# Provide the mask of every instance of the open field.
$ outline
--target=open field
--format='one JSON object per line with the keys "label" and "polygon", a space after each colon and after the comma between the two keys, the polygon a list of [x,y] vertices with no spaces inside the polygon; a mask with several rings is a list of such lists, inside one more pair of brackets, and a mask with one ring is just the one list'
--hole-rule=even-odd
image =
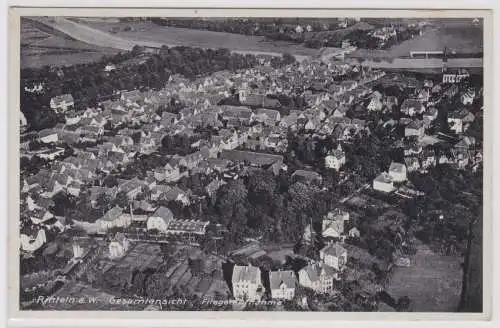
{"label": "open field", "polygon": [[[114,35],[132,40],[157,42],[162,44],[171,45],[177,45],[206,48],[226,48],[235,51],[274,52],[278,53],[289,52],[296,55],[303,55],[308,56],[316,54],[318,51],[314,49],[310,49],[294,43],[279,41],[267,41],[264,37],[256,36],[251,36],[220,32],[171,27],[165,27],[157,25],[151,22],[123,22],[114,24],[104,23],[92,23],[92,27],[107,32],[114,31]],[[132,27],[131,31],[125,31],[125,27]]]}
{"label": "open field", "polygon": [[446,256],[438,255],[433,252],[425,245],[417,243],[417,253],[412,259],[412,266],[407,268],[403,267],[396,267],[390,280],[387,290],[390,295],[396,299],[400,297],[407,296],[411,299],[411,310],[421,312],[445,312],[456,311],[460,297],[462,280],[461,259],[453,256]]}
{"label": "open field", "polygon": [[105,55],[111,55],[117,52],[115,49],[101,47],[73,39],[64,34],[45,25],[29,19],[21,19],[21,68],[38,68],[47,65],[63,66],[89,63],[98,61]]}
{"label": "open field", "polygon": [[75,39],[102,47],[109,47],[121,50],[130,50],[136,45],[154,48],[158,48],[163,45],[170,46],[185,46],[205,48],[227,48],[232,51],[244,54],[255,54],[280,55],[285,52],[293,54],[300,60],[307,56],[316,54],[317,50],[308,48],[292,43],[267,41],[262,37],[254,37],[225,33],[176,28],[162,27],[149,22],[110,23],[74,21],[62,18],[54,19],[38,17],[37,20]]}

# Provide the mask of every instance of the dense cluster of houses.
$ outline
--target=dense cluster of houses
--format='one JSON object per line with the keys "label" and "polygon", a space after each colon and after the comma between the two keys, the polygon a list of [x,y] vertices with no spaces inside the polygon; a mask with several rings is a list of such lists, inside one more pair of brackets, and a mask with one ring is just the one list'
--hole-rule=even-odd
{"label": "dense cluster of houses", "polygon": [[[404,163],[392,163],[387,172],[383,172],[373,180],[373,189],[388,193],[401,188],[408,188],[403,183],[407,180],[406,173],[415,171],[424,172],[438,164],[450,164],[459,169],[466,169],[477,170],[482,160],[482,150],[477,148],[475,138],[467,135],[467,130],[475,118],[471,107],[479,93],[471,87],[460,87],[455,83],[442,83],[434,84],[432,80],[417,81],[413,80],[408,83],[412,91],[400,106],[401,117],[398,123],[404,127],[404,139],[399,142],[404,154]],[[454,110],[447,113],[446,122],[456,141],[451,143],[448,147],[442,147],[438,153],[433,145],[442,141],[433,136],[427,136],[428,130],[432,128],[434,123],[438,117],[438,107],[441,101],[453,101],[461,105]]]}
{"label": "dense cluster of houses", "polygon": [[[287,66],[281,69],[271,69],[267,66],[235,72],[224,71],[193,81],[173,75],[166,87],[158,91],[122,91],[118,100],[102,102],[98,107],[78,112],[73,109],[74,101],[70,94],[53,97],[50,108],[66,117],[66,123],[38,132],[38,141],[48,147],[35,152],[24,149],[25,155],[34,155],[51,162],[50,169],[42,169],[35,175],[24,175],[22,190],[30,200],[27,215],[36,227],[50,229],[55,225],[65,229],[64,218],[56,218],[50,214],[51,198],[61,191],[77,197],[83,193],[90,192],[93,206],[102,193],[112,198],[120,191],[126,192],[134,209],[155,207],[133,200],[146,190],[151,191],[150,202],[166,199],[188,205],[194,200],[191,192],[182,190],[175,185],[178,180],[193,173],[216,174],[206,187],[207,196],[212,196],[224,183],[224,178],[234,178],[230,173],[235,163],[261,167],[268,167],[276,173],[285,167],[279,154],[287,150],[287,130],[303,128],[316,133],[337,133],[341,140],[364,128],[365,121],[347,119],[342,108],[352,103],[355,98],[371,92],[362,85],[384,76],[384,72],[343,64],[324,64],[312,61]],[[108,188],[101,185],[105,176],[133,162],[138,154],[152,154],[160,147],[165,136],[197,137],[196,129],[212,128],[218,131],[207,140],[201,137],[191,145],[192,152],[184,156],[173,155],[165,166],[154,168],[144,180],[119,181],[118,187]],[[289,115],[282,116],[279,110],[281,103],[270,94],[280,94],[292,97],[303,94],[308,104],[305,111],[291,111]],[[341,149],[335,149],[326,159],[328,166],[338,170],[346,161]],[[110,227],[118,222],[116,218],[125,215],[129,209],[111,209],[112,219],[106,212],[103,217]],[[230,96],[232,88],[237,90],[240,106],[218,105],[219,101]],[[330,76],[341,76],[358,72],[356,79],[334,82]],[[179,113],[158,110],[172,105],[183,104]],[[74,156],[59,159],[64,153],[64,146],[74,147]],[[109,128],[117,133],[105,133]]]}
{"label": "dense cluster of houses", "polygon": [[[470,109],[480,92],[471,88],[464,90],[454,83],[408,80],[409,96],[399,104],[398,98],[371,91],[369,84],[385,76],[385,72],[365,67],[340,63],[307,60],[278,69],[264,66],[234,72],[224,71],[192,81],[173,75],[164,88],[157,91],[121,91],[117,100],[108,100],[84,111],[74,111],[74,98],[69,94],[53,97],[49,107],[65,117],[65,123],[39,132],[37,141],[46,147],[36,151],[22,150],[22,155],[39,157],[50,163],[35,174],[23,174],[21,203],[24,207],[20,248],[26,252],[34,252],[47,242],[46,230],[63,232],[71,226],[65,218],[52,215],[53,197],[61,192],[77,197],[87,194],[92,208],[102,206],[103,199],[109,202],[124,192],[129,207],[111,206],[94,222],[71,220],[73,226],[83,229],[90,234],[112,235],[107,244],[109,259],[121,258],[129,252],[131,239],[152,236],[204,236],[210,222],[178,219],[164,203],[174,202],[180,206],[188,206],[205,197],[213,197],[228,180],[237,178],[249,167],[265,168],[276,175],[287,170],[283,155],[288,149],[288,132],[303,131],[320,138],[331,137],[338,141],[338,146],[328,150],[324,160],[325,168],[339,171],[346,163],[346,154],[341,145],[368,128],[365,120],[348,117],[347,112],[357,105],[367,112],[391,112],[398,107],[402,117],[397,123],[404,128],[404,139],[399,141],[404,153],[404,162],[393,162],[373,180],[373,190],[389,193],[396,190],[403,194],[419,194],[407,185],[408,173],[417,170],[423,171],[439,163],[452,163],[460,169],[475,168],[481,161],[481,151],[475,148],[475,140],[465,133],[475,118]],[[347,262],[347,251],[344,243],[347,238],[359,238],[360,231],[349,224],[349,212],[337,210],[327,214],[322,220],[320,235],[327,243],[319,252],[319,260],[310,262],[298,271],[286,270],[270,271],[268,279],[262,279],[262,269],[250,265],[234,267],[231,280],[233,296],[238,299],[260,300],[268,291],[273,299],[293,300],[298,285],[311,289],[318,293],[334,292],[334,282],[342,278]],[[189,145],[183,154],[164,155],[168,163],[150,169],[142,178],[118,179],[115,186],[109,187],[104,182],[106,178],[138,160],[138,156],[155,154],[167,138],[189,140]],[[444,100],[458,97],[463,106],[449,113],[446,121],[459,140],[447,153],[434,153],[426,133],[437,119],[439,103]],[[178,181],[195,174],[202,174],[209,177],[203,187],[203,195],[179,188]],[[290,174],[293,181],[321,184],[322,175],[308,169],[299,169]],[[291,98],[304,97],[305,110],[282,111],[283,106],[276,95]],[[303,240],[312,242],[318,234],[310,224],[305,230]],[[373,32],[383,40],[393,32],[388,30]],[[221,100],[236,97],[238,101],[231,105],[220,105]],[[78,245],[73,249],[76,260],[84,257]],[[73,155],[65,158],[65,147],[73,148]],[[172,107],[180,106],[179,112],[167,111]],[[124,233],[113,233],[119,227]]]}

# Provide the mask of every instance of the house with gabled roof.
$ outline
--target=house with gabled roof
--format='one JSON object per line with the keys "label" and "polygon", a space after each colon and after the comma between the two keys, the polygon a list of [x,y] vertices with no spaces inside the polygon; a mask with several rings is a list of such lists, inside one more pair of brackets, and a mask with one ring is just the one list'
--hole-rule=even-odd
{"label": "house with gabled roof", "polygon": [[419,138],[421,138],[425,135],[424,125],[423,121],[417,119],[413,119],[410,123],[405,126],[405,137],[410,137],[415,136]]}
{"label": "house with gabled roof", "polygon": [[52,129],[44,129],[38,133],[38,136],[41,142],[44,143],[54,143],[58,141],[58,133]]}
{"label": "house with gabled roof", "polygon": [[224,180],[217,178],[213,180],[205,187],[205,189],[209,197],[213,197],[217,192],[223,185],[227,184]]}
{"label": "house with gabled roof", "polygon": [[65,94],[57,96],[56,96],[51,99],[50,104],[50,108],[59,113],[60,112],[62,113],[67,111],[70,108],[74,106],[74,99],[72,95],[70,94]]}
{"label": "house with gabled roof", "polygon": [[299,280],[299,284],[304,287],[309,288],[313,290],[317,293],[330,293],[333,289],[333,282],[338,276],[338,272],[333,268],[328,266],[321,263],[310,263],[305,267],[298,271]]}
{"label": "house with gabled roof", "polygon": [[122,216],[123,210],[120,206],[115,206],[108,211],[100,218],[96,222],[101,231],[106,231],[111,228],[118,227],[127,227],[131,224],[131,220],[127,220],[126,218]]}
{"label": "house with gabled roof", "polygon": [[109,255],[111,259],[115,259],[123,257],[129,248],[130,244],[129,241],[123,233],[117,233],[111,240],[108,246],[109,251]]}
{"label": "house with gabled roof", "polygon": [[341,237],[344,232],[344,221],[342,218],[325,216],[322,220],[322,235],[324,239],[336,239]]}
{"label": "house with gabled roof", "polygon": [[453,156],[454,163],[455,163],[458,169],[465,169],[469,163],[470,153],[466,150],[465,150],[453,148],[452,147],[451,152]]}
{"label": "house with gabled roof", "polygon": [[404,161],[407,168],[408,172],[411,172],[416,171],[420,169],[420,163],[418,158],[416,157],[405,157]]}
{"label": "house with gabled roof", "polygon": [[423,120],[424,124],[426,127],[430,127],[431,123],[438,117],[438,110],[434,107],[429,107],[423,114]]}
{"label": "house with gabled roof", "polygon": [[382,172],[381,174],[376,177],[373,181],[373,189],[379,191],[387,192],[388,193],[394,191],[393,179],[392,178],[387,172]]}
{"label": "house with gabled roof", "polygon": [[114,144],[118,147],[127,146],[133,145],[134,143],[132,137],[124,135],[117,135],[113,137],[109,139],[109,141]]}
{"label": "house with gabled roof", "polygon": [[387,109],[392,110],[396,107],[398,106],[398,98],[395,96],[387,96],[384,101],[384,105],[385,105]]}
{"label": "house with gabled roof", "polygon": [[36,225],[41,224],[53,218],[54,216],[50,211],[44,208],[39,207],[29,212],[29,216],[32,223]]}
{"label": "house with gabled roof", "polygon": [[297,129],[297,123],[299,114],[297,112],[291,111],[289,115],[283,117],[280,122],[279,125],[285,128],[288,128],[293,130]]}
{"label": "house with gabled roof", "polygon": [[405,115],[412,116],[416,115],[421,114],[425,111],[425,107],[419,100],[410,98],[406,98],[408,99],[405,99],[400,108],[401,112],[405,114]]}
{"label": "house with gabled roof", "polygon": [[192,153],[185,156],[180,159],[179,165],[188,168],[186,169],[191,169],[197,166],[203,159],[203,154],[199,151]]}
{"label": "house with gabled roof", "polygon": [[68,125],[74,125],[79,123],[82,118],[82,116],[80,116],[78,112],[71,110],[66,112],[65,113],[65,124]]}
{"label": "house with gabled roof", "polygon": [[426,103],[430,98],[430,93],[428,89],[424,88],[420,90],[419,91],[417,95],[417,99],[418,101]]}
{"label": "house with gabled roof", "polygon": [[403,163],[392,162],[390,165],[389,170],[388,172],[394,182],[402,182],[407,180],[406,171],[406,167]]}
{"label": "house with gabled roof", "polygon": [[67,191],[69,194],[74,196],[77,197],[79,196],[83,185],[81,182],[76,181],[72,181],[67,187]]}
{"label": "house with gabled roof", "polygon": [[259,108],[255,110],[254,117],[255,121],[265,123],[263,124],[270,125],[274,125],[280,121],[281,117],[280,112],[276,110],[263,108]]}
{"label": "house with gabled roof", "polygon": [[290,300],[294,298],[297,281],[294,271],[290,270],[284,271],[281,270],[277,271],[269,271],[269,279],[271,295],[272,299],[279,299]]}
{"label": "house with gabled roof", "polygon": [[[338,106],[334,111],[332,115],[334,117],[345,117],[347,112],[348,112],[349,108],[347,106],[341,105],[343,106]],[[320,120],[322,119],[320,116]]]}
{"label": "house with gabled roof", "polygon": [[109,151],[107,154],[107,159],[106,157],[107,162],[110,167],[112,166],[115,167],[118,165],[123,165],[128,163],[129,162],[129,158],[128,156],[125,152],[121,151],[122,152]]}
{"label": "house with gabled roof", "polygon": [[131,200],[137,197],[142,191],[142,189],[144,185],[144,183],[136,178],[133,178],[135,179],[121,181],[121,182],[118,187],[118,191],[121,192],[125,192],[125,193],[130,200]]}
{"label": "house with gabled roof", "polygon": [[141,94],[140,90],[136,90],[138,89],[134,90],[128,91],[123,91],[121,94],[120,99],[125,102],[125,103],[131,105],[129,104],[139,103],[143,100],[143,96]]}
{"label": "house with gabled roof", "polygon": [[167,233],[169,225],[174,219],[173,213],[166,207],[162,206],[155,211],[147,220],[147,230],[157,230],[164,233]]}
{"label": "house with gabled roof", "polygon": [[191,201],[188,193],[190,190],[187,192],[181,189],[176,186],[175,186],[168,190],[165,194],[165,198],[169,201],[173,201],[180,202],[182,205],[187,206],[191,204]]}
{"label": "house with gabled roof", "polygon": [[259,301],[265,292],[261,277],[261,272],[260,268],[256,267],[250,265],[244,266],[235,265],[233,269],[232,279],[231,279],[233,290],[233,297],[236,299],[251,301]]}
{"label": "house with gabled roof", "polygon": [[87,126],[82,126],[80,131],[82,138],[83,141],[94,142],[96,142],[103,136],[104,132],[104,128],[99,126],[85,125]]}
{"label": "house with gabled roof", "polygon": [[345,80],[340,82],[340,86],[346,91],[350,91],[354,90],[358,85],[358,82],[353,80]]}
{"label": "house with gabled roof", "polygon": [[424,150],[420,156],[421,162],[421,166],[423,169],[427,169],[427,168],[436,166],[437,162],[436,154],[434,150],[428,148]]}
{"label": "house with gabled roof", "polygon": [[465,92],[461,94],[460,98],[463,105],[471,105],[474,101],[476,94],[474,89],[470,88],[465,91]]}
{"label": "house with gabled roof", "polygon": [[20,234],[20,244],[22,250],[28,252],[33,252],[37,250],[45,244],[47,240],[46,237],[45,231],[44,229],[40,229],[35,236],[28,235],[23,233]]}
{"label": "house with gabled roof", "polygon": [[54,179],[42,182],[43,193],[40,195],[43,197],[48,197],[46,198],[52,197],[61,191],[62,191],[66,189],[66,185],[61,183],[55,179]]}
{"label": "house with gabled roof", "polygon": [[330,242],[324,247],[320,251],[320,258],[326,265],[331,267],[338,271],[342,271],[346,268],[347,258],[347,250],[337,243]]}
{"label": "house with gabled roof", "polygon": [[462,136],[458,142],[453,146],[456,149],[461,149],[466,150],[474,148],[476,144],[476,141],[474,137],[466,136]]}
{"label": "house with gabled roof", "polygon": [[348,211],[343,210],[340,208],[336,208],[336,209],[327,213],[322,219],[322,231],[325,232],[328,228],[332,226],[332,223],[335,230],[334,235],[324,234],[324,236],[336,237],[340,237],[340,236],[344,231],[344,223],[349,221],[350,215]]}
{"label": "house with gabled roof", "polygon": [[458,134],[466,132],[470,125],[475,119],[474,115],[466,109],[464,108],[454,111],[448,114],[448,118],[447,120],[451,130]]}
{"label": "house with gabled roof", "polygon": [[351,228],[348,232],[349,237],[352,238],[359,238],[360,236],[360,232],[358,228],[356,227],[352,227],[354,228]]}

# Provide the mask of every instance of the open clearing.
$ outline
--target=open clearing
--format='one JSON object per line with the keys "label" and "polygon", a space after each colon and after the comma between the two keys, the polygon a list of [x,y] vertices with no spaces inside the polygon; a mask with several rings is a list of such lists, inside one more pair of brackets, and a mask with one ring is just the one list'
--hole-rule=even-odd
{"label": "open clearing", "polygon": [[447,312],[456,311],[460,298],[462,280],[461,259],[453,256],[444,256],[436,254],[425,245],[417,243],[417,253],[412,259],[412,266],[407,268],[403,267],[395,267],[387,290],[390,295],[396,299],[400,297],[407,296],[411,299],[411,310],[421,312]]}

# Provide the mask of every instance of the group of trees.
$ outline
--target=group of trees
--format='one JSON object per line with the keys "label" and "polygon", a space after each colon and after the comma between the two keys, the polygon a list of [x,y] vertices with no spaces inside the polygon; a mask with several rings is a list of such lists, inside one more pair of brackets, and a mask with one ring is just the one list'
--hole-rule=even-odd
{"label": "group of trees", "polygon": [[270,39],[288,41],[295,41],[300,40],[300,33],[295,32],[298,25],[304,28],[309,24],[313,31],[328,30],[334,30],[339,28],[337,21],[321,22],[315,19],[310,20],[290,18],[253,19],[249,18],[239,19],[210,20],[190,19],[177,19],[153,18],[152,21],[158,25],[196,29],[247,35],[265,36]]}
{"label": "group of trees", "polygon": [[[427,196],[423,199],[414,201],[409,208],[413,209],[412,213],[408,213],[417,228],[417,235],[422,241],[436,245],[442,252],[464,254],[466,250],[466,244],[470,234],[470,224],[478,220],[482,214],[482,176],[468,171],[461,171],[453,169],[447,165],[439,165],[425,175],[417,173],[412,174],[411,179],[417,189],[424,191]],[[440,214],[444,216],[440,219]]]}
{"label": "group of trees", "polygon": [[[387,49],[397,44],[414,37],[419,35],[420,30],[415,27],[410,27],[402,29],[395,29],[396,36],[391,36],[388,40],[383,40],[375,37],[367,33],[368,32],[360,29],[354,30],[345,37],[351,41],[353,45],[357,46],[358,48],[369,49]],[[335,40],[328,40],[327,43],[336,42],[338,47],[339,41]]]}
{"label": "group of trees", "polygon": [[322,190],[317,186],[300,182],[290,183],[289,178],[283,174],[274,177],[272,172],[260,169],[255,169],[244,179],[233,180],[219,189],[215,206],[215,212],[218,216],[218,222],[227,228],[229,237],[227,242],[237,244],[242,242],[244,237],[262,238],[264,242],[281,243],[296,243],[300,241],[305,227],[313,218],[317,218],[328,211],[337,199],[333,194]]}

